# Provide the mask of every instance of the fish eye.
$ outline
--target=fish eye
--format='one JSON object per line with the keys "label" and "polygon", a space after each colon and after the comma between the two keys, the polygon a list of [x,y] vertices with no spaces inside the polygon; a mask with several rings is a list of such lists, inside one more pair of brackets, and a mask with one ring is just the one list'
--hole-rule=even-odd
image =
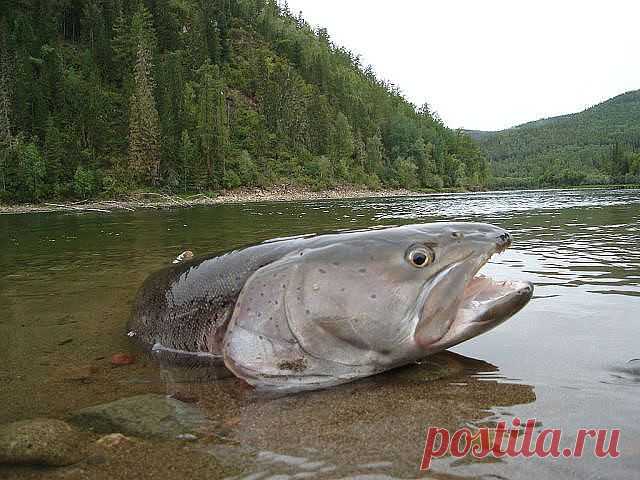
{"label": "fish eye", "polygon": [[419,268],[423,268],[431,264],[435,259],[435,253],[429,248],[422,246],[414,246],[409,249],[407,253],[407,259],[414,267]]}

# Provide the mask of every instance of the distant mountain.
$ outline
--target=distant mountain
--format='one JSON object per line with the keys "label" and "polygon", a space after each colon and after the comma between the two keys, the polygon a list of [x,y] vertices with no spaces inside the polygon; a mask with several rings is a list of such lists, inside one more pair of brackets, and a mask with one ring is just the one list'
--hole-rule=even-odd
{"label": "distant mountain", "polygon": [[590,183],[636,183],[640,181],[640,96],[639,89],[615,97],[578,113],[542,119],[497,132],[469,130],[464,132],[478,142],[486,152],[490,160],[495,186],[525,186],[560,185]]}

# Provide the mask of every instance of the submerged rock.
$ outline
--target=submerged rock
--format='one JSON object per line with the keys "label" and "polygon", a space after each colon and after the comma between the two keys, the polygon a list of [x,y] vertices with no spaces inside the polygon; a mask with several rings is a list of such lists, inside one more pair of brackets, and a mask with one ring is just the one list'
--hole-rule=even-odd
{"label": "submerged rock", "polygon": [[111,364],[114,366],[123,366],[130,365],[135,363],[135,358],[131,355],[124,353],[118,353],[111,356]]}
{"label": "submerged rock", "polygon": [[175,438],[183,434],[192,433],[205,422],[204,415],[196,406],[184,403],[164,395],[148,394],[118,400],[110,403],[90,407],[71,413],[70,421],[82,428],[99,433],[119,433],[146,438],[150,437],[163,438]]}
{"label": "submerged rock", "polygon": [[102,447],[108,448],[112,448],[131,443],[133,440],[120,433],[113,433],[104,436],[97,440],[96,444]]}
{"label": "submerged rock", "polygon": [[0,464],[17,464],[55,466],[64,466],[76,463],[84,459],[87,453],[85,434],[77,430],[67,423],[59,420],[49,419],[36,419],[16,422],[0,426]]}

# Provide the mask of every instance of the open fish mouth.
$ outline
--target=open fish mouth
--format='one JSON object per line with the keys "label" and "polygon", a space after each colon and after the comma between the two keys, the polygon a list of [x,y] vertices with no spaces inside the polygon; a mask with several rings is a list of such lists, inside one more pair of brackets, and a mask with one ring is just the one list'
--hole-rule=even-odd
{"label": "open fish mouth", "polygon": [[[493,256],[506,250],[511,244],[511,237],[506,233],[504,237],[499,237],[496,243],[485,255],[478,257],[473,255],[450,266],[438,274],[443,279],[433,290],[440,289],[439,296],[447,294],[453,299],[445,311],[434,312],[428,297],[434,293],[429,291],[422,309],[422,318],[425,325],[418,341],[424,349],[433,352],[445,349],[481,334],[499,325],[522,309],[532,297],[534,288],[530,282],[511,280],[498,281],[480,272]],[[427,320],[435,315],[440,315],[440,322]]]}
{"label": "open fish mouth", "polygon": [[532,283],[520,281],[499,281],[484,275],[480,274],[473,277],[465,287],[461,304],[454,322],[469,323],[490,322],[507,315],[511,316],[521,309],[531,298],[533,291]]}
{"label": "open fish mouth", "polygon": [[486,261],[480,264],[475,274],[465,286],[461,305],[454,323],[475,323],[503,321],[516,313],[528,303],[533,293],[533,286],[530,282],[506,280],[498,281],[488,276],[478,273],[495,254],[500,254],[509,248],[512,243],[511,235],[505,233],[498,241],[494,254],[489,256]]}

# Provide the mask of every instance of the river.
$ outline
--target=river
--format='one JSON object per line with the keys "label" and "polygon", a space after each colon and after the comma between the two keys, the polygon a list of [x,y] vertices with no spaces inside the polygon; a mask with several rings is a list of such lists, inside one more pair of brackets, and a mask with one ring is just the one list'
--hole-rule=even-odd
{"label": "river", "polygon": [[[561,428],[564,443],[571,444],[579,428],[620,428],[621,457],[597,460],[588,450],[582,458],[509,458],[496,461],[444,458],[434,460],[430,474],[441,478],[637,478],[640,466],[640,360],[640,309],[640,190],[559,190],[435,195],[421,197],[244,204],[114,213],[0,215],[0,423],[35,417],[61,417],[80,408],[149,392],[194,396],[207,417],[208,440],[188,444],[230,466],[242,465],[234,478],[336,478],[352,476],[418,477],[426,427],[492,426],[499,420],[536,418],[538,428]],[[124,331],[134,293],[146,276],[188,249],[200,254],[227,250],[274,237],[366,227],[437,221],[482,221],[502,226],[513,233],[514,247],[494,258],[484,271],[496,277],[532,281],[536,287],[534,299],[522,312],[496,329],[427,362],[328,390],[281,397],[263,397],[246,390],[233,377],[194,382],[144,359],[129,367],[112,368],[108,362],[113,353],[132,351]]]}

